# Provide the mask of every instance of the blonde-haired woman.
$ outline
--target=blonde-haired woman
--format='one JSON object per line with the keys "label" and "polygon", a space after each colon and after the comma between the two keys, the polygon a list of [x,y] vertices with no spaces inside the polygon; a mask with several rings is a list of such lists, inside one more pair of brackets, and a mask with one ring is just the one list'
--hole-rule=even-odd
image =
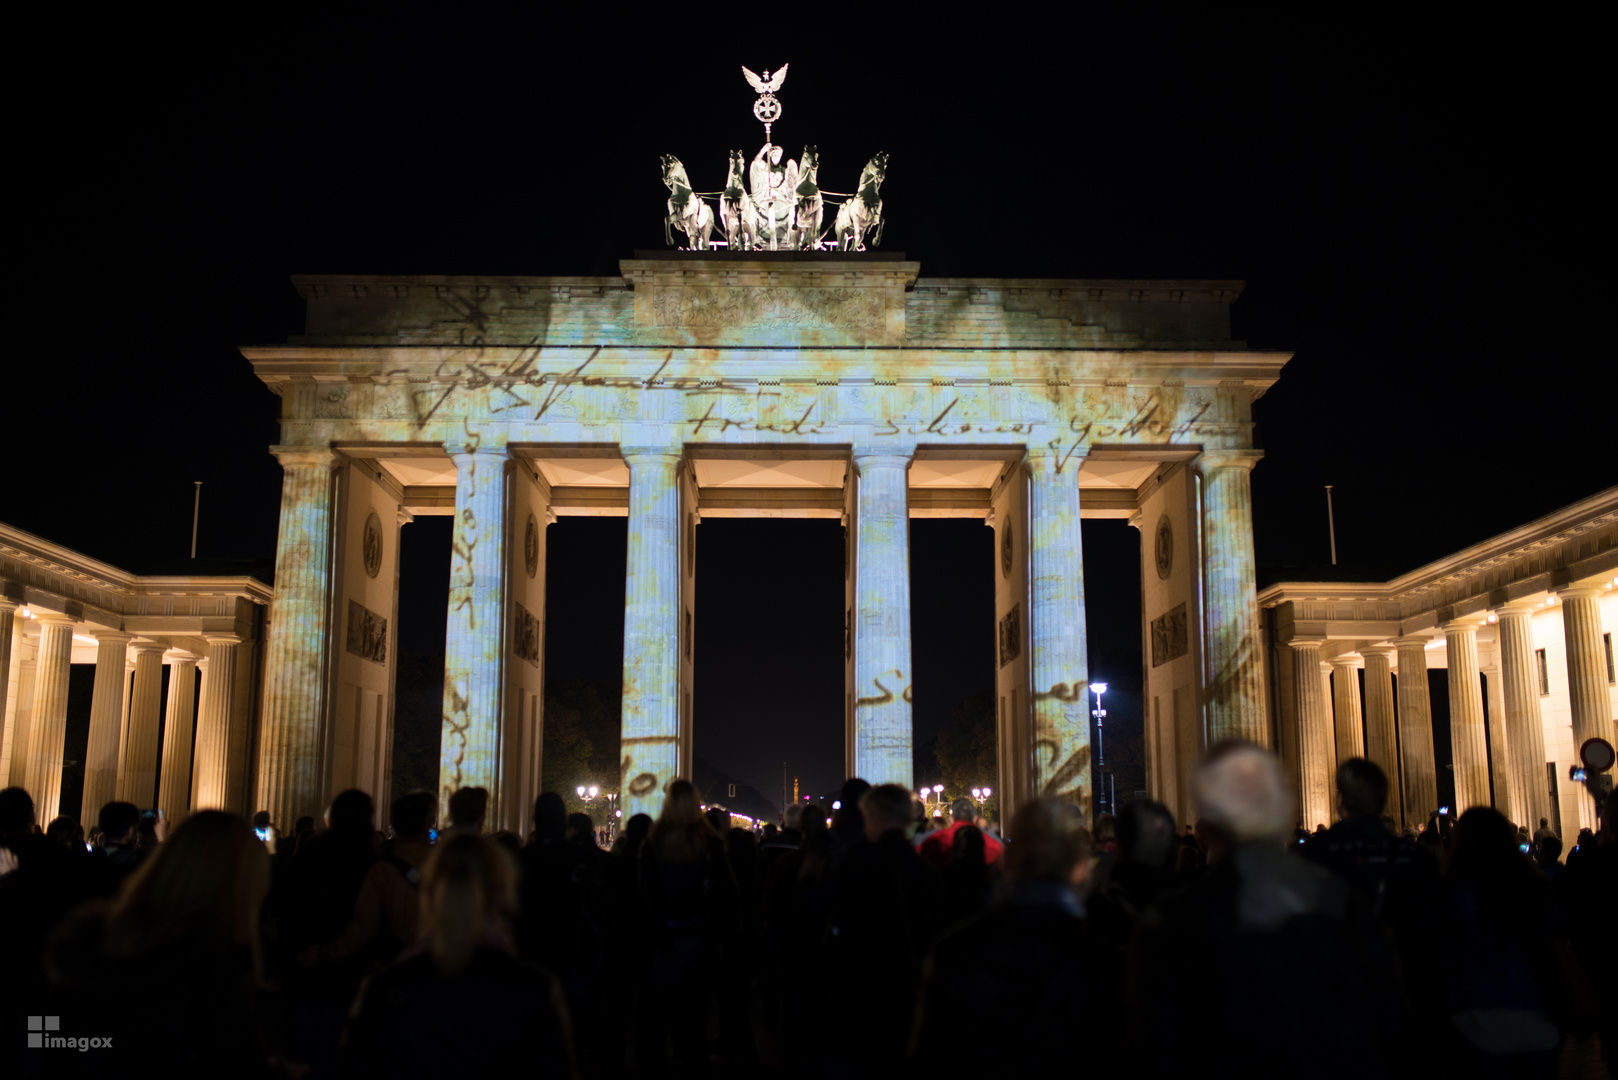
{"label": "blonde-haired woman", "polygon": [[261,975],[260,915],[270,882],[269,856],[243,819],[221,811],[203,811],[187,817],[127,880],[114,900],[87,906],[69,921],[47,952],[54,999],[49,1010],[61,1016],[60,1038],[105,1039],[110,1055],[72,1054],[58,1065],[95,1072],[115,1062],[117,1071],[171,1075],[255,1075],[268,1066],[255,999]]}
{"label": "blonde-haired woman", "polygon": [[539,1077],[574,1076],[568,1018],[557,980],[544,971],[517,958],[508,923],[516,904],[516,868],[509,854],[491,838],[463,833],[439,842],[422,868],[419,938],[392,967],[372,977],[356,999],[342,1058],[346,1075],[449,1077],[519,1063]]}

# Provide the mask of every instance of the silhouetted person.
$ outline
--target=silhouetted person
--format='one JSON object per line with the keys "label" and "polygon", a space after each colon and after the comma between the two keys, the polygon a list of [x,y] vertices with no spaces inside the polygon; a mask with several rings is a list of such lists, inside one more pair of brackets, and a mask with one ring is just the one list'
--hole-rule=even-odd
{"label": "silhouetted person", "polygon": [[1276,757],[1252,745],[1227,743],[1213,747],[1192,781],[1200,834],[1206,837],[1210,867],[1206,876],[1162,897],[1140,920],[1131,966],[1130,997],[1139,1025],[1136,1055],[1145,1074],[1181,1078],[1198,1073],[1210,1054],[1217,1054],[1223,1071],[1258,1076],[1343,1076],[1362,1080],[1387,1073],[1390,1048],[1383,1044],[1405,1013],[1393,950],[1368,910],[1349,884],[1286,850],[1295,816],[1290,785]]}
{"label": "silhouetted person", "polygon": [[359,889],[348,925],[340,937],[308,949],[299,959],[301,965],[340,964],[363,953],[367,970],[392,962],[399,953],[417,939],[417,916],[420,903],[418,888],[423,867],[432,850],[429,838],[438,800],[428,792],[416,791],[395,799],[390,810],[390,821],[395,834],[383,855],[370,865]]}
{"label": "silhouetted person", "polygon": [[480,787],[465,787],[452,793],[448,802],[450,820],[448,832],[456,834],[467,833],[477,835],[484,831],[489,795],[487,789]]}
{"label": "silhouetted person", "polygon": [[1087,907],[1092,928],[1119,948],[1128,945],[1140,914],[1174,883],[1177,858],[1181,846],[1175,831],[1175,821],[1165,806],[1149,800],[1137,800],[1126,805],[1116,819],[1117,855],[1105,885],[1093,889]]}
{"label": "silhouetted person", "polygon": [[422,868],[420,936],[393,967],[372,977],[357,999],[343,1054],[343,1074],[358,1077],[422,1077],[434,1080],[460,1076],[503,1075],[519,1064],[524,1074],[545,1077],[574,1076],[567,1011],[556,979],[541,969],[517,958],[508,923],[516,902],[516,870],[508,853],[491,838],[465,832],[441,839]]}
{"label": "silhouetted person", "polygon": [[602,949],[601,933],[585,911],[585,898],[575,875],[576,850],[566,842],[567,814],[561,795],[547,791],[536,799],[531,837],[518,856],[521,873],[516,938],[521,956],[561,978],[566,993],[590,978],[600,960]]}
{"label": "silhouetted person", "polygon": [[140,811],[133,803],[114,801],[103,805],[98,816],[98,824],[102,837],[101,845],[93,852],[96,856],[93,889],[95,895],[102,898],[111,898],[125,879],[139,866],[144,856],[137,847],[137,840]]}
{"label": "silhouetted person", "polygon": [[1417,1031],[1411,1037],[1423,1038],[1432,1032],[1430,1017],[1443,1006],[1447,992],[1442,973],[1444,941],[1443,896],[1438,863],[1429,850],[1395,835],[1381,816],[1390,792],[1389,778],[1377,764],[1357,756],[1341,762],[1335,774],[1339,820],[1323,835],[1318,834],[1302,847],[1304,856],[1353,886],[1362,901],[1393,935],[1416,1016]]}
{"label": "silhouetted person", "polygon": [[327,812],[328,828],[304,840],[277,880],[271,902],[276,917],[279,974],[297,1025],[293,1054],[323,1070],[334,1065],[338,1038],[360,979],[372,969],[373,958],[362,951],[335,963],[310,965],[298,963],[309,951],[339,940],[348,929],[363,882],[377,858],[373,802],[366,792],[350,789],[334,798]]}
{"label": "silhouetted person", "polygon": [[869,789],[859,801],[865,837],[827,870],[828,930],[821,958],[825,986],[859,973],[859,1010],[827,1045],[833,1073],[843,1069],[853,1075],[879,1075],[893,1068],[903,1057],[913,1014],[916,984],[922,962],[942,922],[942,883],[938,870],[915,852],[905,831],[912,825],[912,793],[901,785],[885,784]]}
{"label": "silhouetted person", "polygon": [[659,1075],[666,1070],[671,1049],[676,1067],[691,1072],[707,1061],[706,1040],[709,996],[720,948],[733,931],[736,918],[736,886],[719,836],[715,834],[700,809],[695,788],[688,780],[678,779],[669,784],[661,814],[643,846],[639,866],[640,893],[648,916],[652,950],[646,961],[646,975],[636,1013],[638,1066],[644,1075]]}
{"label": "silhouetted person", "polygon": [[1550,941],[1551,907],[1549,887],[1520,849],[1518,834],[1506,818],[1490,807],[1475,807],[1466,811],[1455,824],[1452,848],[1445,876],[1451,895],[1448,923],[1454,960],[1449,990],[1448,1014],[1452,1025],[1451,1062],[1460,1074],[1499,1076],[1554,1075],[1560,1035],[1542,977],[1554,962]]}
{"label": "silhouetted person", "polygon": [[1554,885],[1555,879],[1564,868],[1561,862],[1562,843],[1560,837],[1552,833],[1540,841],[1536,849],[1534,861],[1543,876]]}
{"label": "silhouetted person", "polygon": [[[1086,1074],[1116,1075],[1121,1021],[1118,954],[1089,931],[1080,892],[1089,869],[1090,843],[1076,807],[1052,798],[1026,804],[1014,815],[1005,861],[1007,893],[981,916],[945,933],[933,947],[925,969],[910,1050],[919,1065],[948,1070],[948,1075],[999,1076],[1010,1059],[1029,1075],[1066,1073],[1073,1070],[1076,1052]],[[1081,1050],[1073,1040],[1085,1032]]]}
{"label": "silhouetted person", "polygon": [[1554,883],[1554,893],[1566,918],[1567,939],[1573,956],[1593,984],[1600,1009],[1599,1028],[1604,1058],[1609,1072],[1618,1077],[1618,979],[1611,974],[1613,913],[1618,892],[1618,792],[1608,794],[1602,808],[1600,833],[1588,837],[1589,829],[1580,833],[1579,858],[1569,857]]}
{"label": "silhouetted person", "polygon": [[974,825],[967,824],[956,831],[949,852],[949,862],[942,870],[944,891],[942,924],[948,926],[961,922],[983,911],[988,906],[992,882],[990,867],[986,859],[986,835]]}
{"label": "silhouetted person", "polygon": [[985,833],[974,824],[977,817],[977,808],[971,800],[963,798],[954,801],[951,806],[952,823],[927,835],[918,848],[920,854],[941,869],[951,863],[950,852],[956,837],[962,828],[971,828],[978,832],[984,846],[984,862],[994,864],[999,861],[1003,847],[999,839]]}
{"label": "silhouetted person", "polygon": [[53,994],[47,1011],[63,1016],[64,1032],[112,1038],[110,1051],[53,1054],[50,1072],[90,1075],[252,1076],[266,1072],[266,1050],[253,998],[260,976],[259,938],[260,914],[269,886],[269,856],[243,819],[221,811],[200,811],[183,820],[164,844],[134,872],[117,900],[83,907],[48,948]]}

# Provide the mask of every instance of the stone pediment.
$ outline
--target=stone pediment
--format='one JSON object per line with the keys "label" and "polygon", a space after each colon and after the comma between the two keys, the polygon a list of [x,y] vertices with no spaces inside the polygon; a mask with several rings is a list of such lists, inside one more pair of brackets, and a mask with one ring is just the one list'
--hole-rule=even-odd
{"label": "stone pediment", "polygon": [[906,341],[906,290],[916,282],[920,264],[897,258],[801,255],[773,259],[762,253],[751,256],[648,257],[622,261],[622,273],[634,292],[634,343],[653,346],[784,348],[901,347]]}

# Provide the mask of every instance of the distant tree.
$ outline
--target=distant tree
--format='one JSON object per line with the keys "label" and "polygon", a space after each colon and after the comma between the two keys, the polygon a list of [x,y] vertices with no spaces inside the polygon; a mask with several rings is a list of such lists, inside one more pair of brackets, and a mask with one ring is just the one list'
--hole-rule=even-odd
{"label": "distant tree", "polygon": [[396,796],[415,790],[437,792],[441,741],[443,694],[443,655],[420,656],[401,653],[397,661],[391,789]]}
{"label": "distant tree", "polygon": [[[995,698],[992,693],[975,696],[960,702],[949,723],[939,732],[934,752],[948,799],[969,796],[972,788],[987,785],[994,789],[998,784]],[[984,807],[993,814],[997,808],[997,795]]]}
{"label": "distant tree", "polygon": [[577,787],[595,785],[605,793],[615,793],[618,785],[618,700],[609,700],[598,685],[578,679],[569,679],[547,684],[543,722],[542,767],[542,789],[562,795],[570,813],[588,809],[600,811],[600,806],[587,807],[577,794]]}

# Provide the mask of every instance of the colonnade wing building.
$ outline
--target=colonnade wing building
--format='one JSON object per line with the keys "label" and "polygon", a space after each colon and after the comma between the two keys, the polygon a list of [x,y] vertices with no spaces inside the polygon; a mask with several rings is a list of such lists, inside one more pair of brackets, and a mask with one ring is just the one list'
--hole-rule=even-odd
{"label": "colonnade wing building", "polygon": [[285,345],[242,350],[282,402],[282,516],[257,768],[258,799],[281,821],[369,778],[358,771],[388,736],[390,669],[365,646],[394,613],[399,528],[415,514],[454,515],[440,788],[480,783],[493,793],[492,822],[524,828],[540,777],[545,526],[559,514],[628,515],[621,782],[624,814],[658,808],[666,782],[691,771],[695,552],[706,517],[829,517],[846,523],[845,730],[847,770],[874,782],[912,783],[909,517],[976,517],[996,529],[996,625],[961,630],[996,637],[1002,793],[1013,802],[1044,792],[1090,802],[1090,754],[1081,516],[1146,521],[1150,620],[1175,619],[1174,659],[1150,672],[1153,693],[1181,704],[1161,767],[1179,776],[1209,737],[1269,738],[1251,535],[1252,401],[1274,382],[1287,354],[1250,350],[1230,339],[1229,312],[1240,282],[925,279],[903,256],[675,253],[624,260],[619,277],[298,277],[308,332]]}
{"label": "colonnade wing building", "polygon": [[[1490,804],[1518,824],[1535,827],[1543,817],[1564,838],[1597,824],[1594,801],[1569,777],[1583,743],[1594,737],[1618,744],[1618,674],[1614,667],[1613,630],[1618,627],[1618,486],[1386,582],[1279,582],[1261,590],[1273,676],[1269,683],[1279,750],[1299,776],[1300,816],[1309,826],[1333,821],[1334,763],[1355,755],[1376,760],[1394,783],[1388,814],[1412,823],[1425,821],[1451,791],[1455,811]],[[1435,753],[1433,685],[1446,695],[1448,753]]]}

